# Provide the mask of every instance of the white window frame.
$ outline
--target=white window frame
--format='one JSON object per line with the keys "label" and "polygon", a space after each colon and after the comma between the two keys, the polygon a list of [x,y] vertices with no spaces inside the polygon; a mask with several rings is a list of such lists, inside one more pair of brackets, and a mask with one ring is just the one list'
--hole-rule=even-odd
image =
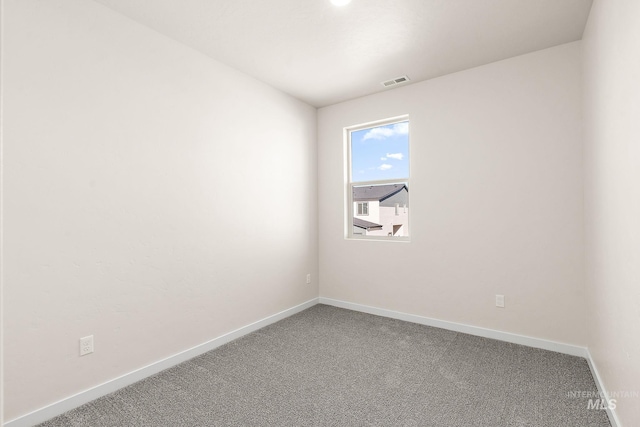
{"label": "white window frame", "polygon": [[[410,223],[406,225],[408,229],[408,236],[377,236],[355,235],[353,232],[354,205],[353,194],[353,187],[372,185],[397,184],[405,184],[410,191],[411,187],[410,183],[411,169],[411,126],[409,115],[405,115],[357,125],[344,128],[345,178],[345,201],[346,209],[344,209],[345,215],[345,239],[352,240],[374,240],[396,242],[409,242],[412,235],[410,227]],[[402,122],[409,122],[408,146],[409,170],[409,177],[387,180],[376,180],[356,182],[352,182],[352,164],[351,141],[351,133],[355,131],[382,126],[391,125]],[[408,194],[408,201],[412,197]]]}

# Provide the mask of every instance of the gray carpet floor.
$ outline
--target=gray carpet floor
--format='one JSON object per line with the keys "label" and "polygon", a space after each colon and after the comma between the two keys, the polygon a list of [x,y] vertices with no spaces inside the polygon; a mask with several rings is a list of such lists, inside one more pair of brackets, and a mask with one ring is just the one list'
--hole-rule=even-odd
{"label": "gray carpet floor", "polygon": [[587,409],[587,399],[572,398],[568,392],[597,390],[585,359],[498,341],[317,304],[309,309],[41,424],[46,427],[74,426],[397,426],[560,427],[564,426],[597,427],[611,426],[604,410]]}

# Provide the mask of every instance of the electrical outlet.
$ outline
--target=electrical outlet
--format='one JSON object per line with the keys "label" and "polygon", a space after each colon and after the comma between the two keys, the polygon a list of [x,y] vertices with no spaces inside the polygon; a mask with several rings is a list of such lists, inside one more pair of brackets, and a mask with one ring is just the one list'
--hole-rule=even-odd
{"label": "electrical outlet", "polygon": [[311,284],[311,274],[309,274],[311,273],[307,274],[306,278],[306,282],[307,284]]}
{"label": "electrical outlet", "polygon": [[504,308],[505,306],[505,299],[504,295],[496,295],[496,306],[499,307]]}
{"label": "electrical outlet", "polygon": [[80,338],[80,356],[83,356],[88,354],[93,353],[94,350],[93,335],[91,335],[86,337]]}

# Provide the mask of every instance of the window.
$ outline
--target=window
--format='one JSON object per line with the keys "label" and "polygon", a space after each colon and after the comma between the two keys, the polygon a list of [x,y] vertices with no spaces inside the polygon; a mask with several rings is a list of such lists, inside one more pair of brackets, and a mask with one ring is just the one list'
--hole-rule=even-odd
{"label": "window", "polygon": [[357,205],[357,215],[361,216],[365,216],[368,215],[368,202],[358,202]]}
{"label": "window", "polygon": [[347,238],[357,238],[391,240],[409,240],[409,122],[407,116],[364,125],[356,126],[346,129],[347,175],[347,206],[345,210],[347,218],[347,229],[345,234]]}

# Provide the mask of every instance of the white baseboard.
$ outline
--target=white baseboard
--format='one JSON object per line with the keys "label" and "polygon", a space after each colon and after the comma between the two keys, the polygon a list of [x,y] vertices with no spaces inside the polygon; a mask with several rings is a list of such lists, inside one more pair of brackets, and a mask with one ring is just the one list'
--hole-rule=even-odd
{"label": "white baseboard", "polygon": [[319,299],[314,298],[306,302],[275,314],[223,335],[214,339],[119,377],[64,399],[25,415],[5,423],[4,427],[31,427],[82,405],[103,396],[188,360],[278,321],[293,315],[317,304]]}
{"label": "white baseboard", "polygon": [[588,354],[587,349],[583,347],[542,339],[510,333],[464,324],[415,315],[348,302],[323,297],[319,297],[319,303],[386,317],[440,328],[482,337],[484,337],[527,346],[586,358]]}
{"label": "white baseboard", "polygon": [[[31,427],[77,407],[188,360],[271,324],[300,312],[319,303],[361,312],[454,331],[557,352],[586,358],[599,392],[605,393],[604,387],[593,360],[587,348],[531,337],[474,326],[447,321],[354,303],[322,297],[318,297],[233,331],[212,340],[129,373],[5,423],[4,427]],[[606,409],[613,427],[622,427],[614,410]]]}
{"label": "white baseboard", "polygon": [[[607,394],[606,390],[600,376],[594,361],[588,349],[587,351],[587,361],[599,393],[602,395],[606,396]],[[607,407],[606,409],[609,419],[611,423],[612,427],[623,427],[619,420],[615,411]]]}

